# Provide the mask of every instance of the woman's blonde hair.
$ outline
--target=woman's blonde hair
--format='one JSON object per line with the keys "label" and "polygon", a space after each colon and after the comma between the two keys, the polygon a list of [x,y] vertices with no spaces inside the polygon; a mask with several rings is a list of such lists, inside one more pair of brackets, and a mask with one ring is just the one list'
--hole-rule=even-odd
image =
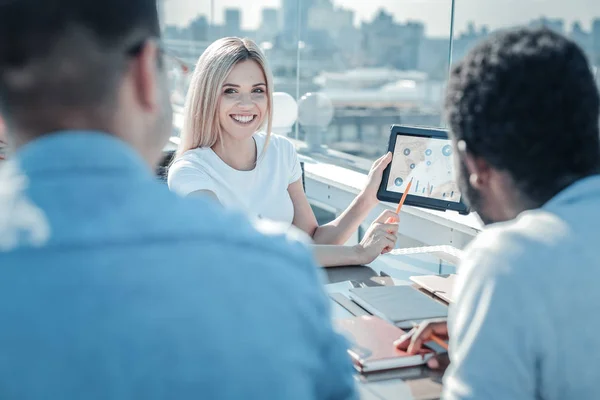
{"label": "woman's blonde hair", "polygon": [[261,128],[266,127],[267,138],[262,153],[264,153],[269,141],[272,127],[273,79],[265,57],[261,50],[252,40],[245,38],[228,37],[217,40],[208,47],[200,57],[196,65],[187,94],[185,106],[183,127],[176,156],[180,156],[186,151],[201,147],[213,147],[221,137],[222,133],[218,113],[218,106],[223,84],[235,65],[246,60],[253,60],[262,68],[266,81],[268,105],[266,119]]}

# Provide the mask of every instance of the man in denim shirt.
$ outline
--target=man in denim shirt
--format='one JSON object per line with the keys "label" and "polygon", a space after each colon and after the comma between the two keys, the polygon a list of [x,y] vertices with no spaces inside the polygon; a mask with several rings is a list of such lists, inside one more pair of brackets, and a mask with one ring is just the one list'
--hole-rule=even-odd
{"label": "man in denim shirt", "polygon": [[0,170],[0,399],[243,399],[342,399],[355,397],[351,367],[343,341],[332,329],[327,303],[312,258],[302,244],[285,235],[262,235],[239,215],[228,213],[208,200],[177,198],[151,174],[172,127],[166,76],[158,43],[159,31],[155,1],[14,0],[0,2],[0,110],[10,129],[10,141],[16,151]]}

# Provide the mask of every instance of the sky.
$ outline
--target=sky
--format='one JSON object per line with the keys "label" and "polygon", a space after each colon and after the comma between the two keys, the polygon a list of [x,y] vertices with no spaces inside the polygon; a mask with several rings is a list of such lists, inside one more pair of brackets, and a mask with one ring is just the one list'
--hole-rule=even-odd
{"label": "sky", "polygon": [[[543,16],[550,18],[563,18],[568,28],[573,21],[579,20],[585,29],[589,29],[594,18],[600,18],[600,0],[455,0],[455,32],[464,31],[469,21],[473,21],[477,27],[485,25],[493,29],[505,26],[521,24]],[[372,19],[380,8],[392,13],[397,21],[416,20],[426,23],[426,35],[439,37],[448,36],[450,27],[451,0],[333,0],[334,5],[355,10],[355,24]],[[280,7],[282,0],[165,0],[165,18],[167,24],[185,25],[199,14],[204,14],[210,19],[211,2],[215,4],[214,15],[216,24],[222,22],[225,8],[242,8],[242,28],[247,29],[256,29],[260,23],[260,12],[263,7]]]}

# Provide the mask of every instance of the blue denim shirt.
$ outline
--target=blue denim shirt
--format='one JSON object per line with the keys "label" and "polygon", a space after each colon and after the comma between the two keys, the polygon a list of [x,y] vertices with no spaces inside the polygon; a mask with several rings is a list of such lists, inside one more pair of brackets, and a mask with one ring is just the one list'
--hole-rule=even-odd
{"label": "blue denim shirt", "polygon": [[46,136],[23,147],[0,171],[0,386],[1,399],[342,399],[355,397],[351,365],[346,353],[346,342],[332,330],[328,305],[315,266],[305,246],[284,235],[263,235],[240,215],[229,212],[207,199],[180,199],[155,179],[152,172],[126,144],[108,134],[89,132],[63,132]]}

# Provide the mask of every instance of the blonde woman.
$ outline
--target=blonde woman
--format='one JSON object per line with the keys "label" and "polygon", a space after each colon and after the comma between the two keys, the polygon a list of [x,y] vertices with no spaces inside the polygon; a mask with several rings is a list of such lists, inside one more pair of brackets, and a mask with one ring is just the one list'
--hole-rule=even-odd
{"label": "blonde woman", "polygon": [[236,38],[223,38],[210,45],[198,60],[186,99],[184,124],[179,147],[168,175],[169,188],[185,196],[206,195],[211,196],[225,206],[240,209],[252,218],[264,218],[295,226],[310,235],[314,241],[314,257],[322,266],[330,266],[369,263],[382,253],[394,247],[397,237],[397,223],[385,223],[390,218],[398,218],[393,212],[384,212],[369,228],[360,244],[353,246],[342,246],[377,203],[376,193],[384,169],[391,160],[391,154],[387,154],[375,162],[370,172],[366,187],[337,219],[320,227],[303,190],[299,160],[293,144],[284,137],[271,134],[273,81],[263,53],[252,40]]}

